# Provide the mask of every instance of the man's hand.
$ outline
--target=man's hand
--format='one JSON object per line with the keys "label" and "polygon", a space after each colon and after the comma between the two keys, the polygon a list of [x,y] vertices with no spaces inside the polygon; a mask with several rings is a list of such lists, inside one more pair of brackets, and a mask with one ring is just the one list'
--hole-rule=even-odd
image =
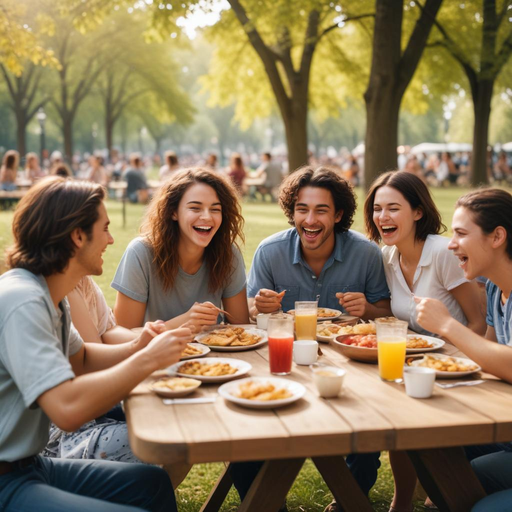
{"label": "man's hand", "polygon": [[151,359],[155,364],[155,369],[159,369],[167,367],[179,361],[182,352],[188,343],[193,341],[193,334],[189,328],[182,327],[177,329],[166,331],[152,339],[148,346],[144,349]]}
{"label": "man's hand", "polygon": [[211,302],[197,303],[197,302],[189,309],[189,316],[188,323],[195,326],[199,331],[202,325],[213,325],[217,323],[219,313],[219,309]]}
{"label": "man's hand", "polygon": [[285,290],[279,293],[272,290],[266,289],[260,289],[257,295],[255,296],[254,305],[260,313],[272,313],[281,309],[281,303],[286,291]]}
{"label": "man's hand", "polygon": [[154,322],[147,322],[144,326],[143,330],[137,338],[133,342],[135,352],[146,347],[154,337],[162,333],[166,330],[164,321],[158,320]]}
{"label": "man's hand", "polygon": [[413,297],[416,303],[417,319],[418,323],[425,329],[436,334],[444,336],[447,335],[445,331],[448,327],[449,322],[452,318],[448,310],[443,303],[436,299]]}
{"label": "man's hand", "polygon": [[369,305],[364,294],[360,292],[348,292],[346,293],[336,293],[336,296],[339,300],[339,304],[346,310],[348,314],[355,316],[362,317],[364,316]]}

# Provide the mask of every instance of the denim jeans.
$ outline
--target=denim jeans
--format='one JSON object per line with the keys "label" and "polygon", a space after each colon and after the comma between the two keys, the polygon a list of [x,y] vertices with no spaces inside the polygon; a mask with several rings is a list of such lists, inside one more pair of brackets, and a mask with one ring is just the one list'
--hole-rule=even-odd
{"label": "denim jeans", "polygon": [[512,509],[512,489],[509,490],[498,492],[491,495],[481,500],[472,508],[471,512],[510,512]]}
{"label": "denim jeans", "polygon": [[[490,494],[505,490],[512,489],[512,443],[498,443],[496,444],[469,446],[465,448],[466,455],[472,466],[474,471],[481,483],[487,493]],[[512,503],[509,510],[512,510]]]}
{"label": "denim jeans", "polygon": [[178,512],[171,483],[165,471],[158,467],[139,464],[128,464],[109,461],[73,460],[54,459],[38,456],[35,463],[7,474],[0,476],[0,511],[5,512],[70,512],[133,512],[143,510],[154,512]]}

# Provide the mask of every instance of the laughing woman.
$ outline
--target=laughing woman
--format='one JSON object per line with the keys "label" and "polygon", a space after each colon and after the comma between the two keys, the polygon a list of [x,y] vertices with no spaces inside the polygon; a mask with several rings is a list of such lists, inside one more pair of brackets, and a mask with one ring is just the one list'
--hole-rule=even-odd
{"label": "laughing woman", "polygon": [[[415,296],[436,298],[444,304],[450,315],[477,334],[484,334],[485,323],[480,307],[480,297],[477,283],[468,281],[459,266],[459,261],[448,249],[449,239],[438,235],[446,229],[427,187],[421,179],[411,173],[391,171],[382,175],[372,184],[364,206],[365,224],[369,238],[376,242],[384,242],[383,259],[387,282],[391,293],[391,308],[395,317],[408,322],[410,328],[419,333],[430,335],[435,334],[434,329],[422,328],[417,318]],[[395,479],[395,492],[390,510],[394,512],[407,512],[412,510],[412,498],[416,483],[416,473],[405,452],[390,452],[390,461]]]}
{"label": "laughing woman", "polygon": [[141,229],[141,236],[130,243],[123,256],[111,286],[118,291],[114,310],[118,324],[130,328],[142,326],[149,319],[166,319],[166,327],[171,329],[189,321],[197,326],[216,324],[221,306],[227,313],[227,319],[232,323],[249,323],[246,295],[246,278],[243,259],[238,245],[243,239],[243,218],[235,189],[227,180],[218,174],[208,170],[199,168],[180,171],[169,181],[162,186],[150,205]]}
{"label": "laughing woman", "polygon": [[[477,363],[486,371],[512,384],[512,214],[512,195],[505,190],[488,189],[473,192],[460,198],[457,202],[452,224],[454,234],[449,247],[459,259],[464,275],[469,280],[481,275],[487,278],[487,330],[484,338],[476,334],[454,319],[444,305],[438,301],[426,298],[417,298],[418,322],[426,328],[446,338]],[[512,443],[467,447],[466,451],[476,473],[487,493],[492,494],[473,508],[475,512],[494,512],[510,510],[512,499]]]}

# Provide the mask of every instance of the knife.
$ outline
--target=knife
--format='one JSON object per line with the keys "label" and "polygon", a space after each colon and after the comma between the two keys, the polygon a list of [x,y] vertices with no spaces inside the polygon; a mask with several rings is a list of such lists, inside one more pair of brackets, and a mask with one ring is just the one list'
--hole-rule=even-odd
{"label": "knife", "polygon": [[189,398],[164,399],[162,400],[165,405],[188,404],[212,403],[216,401],[217,396],[210,396],[212,397]]}

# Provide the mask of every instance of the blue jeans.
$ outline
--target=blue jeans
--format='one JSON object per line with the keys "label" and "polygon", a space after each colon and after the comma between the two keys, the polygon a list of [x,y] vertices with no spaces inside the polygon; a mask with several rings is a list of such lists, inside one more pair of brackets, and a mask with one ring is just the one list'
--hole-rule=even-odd
{"label": "blue jeans", "polygon": [[[346,462],[354,478],[366,496],[377,480],[377,473],[380,466],[380,452],[372,452],[374,453],[350,454],[346,457]],[[236,463],[231,464],[231,469],[230,474],[234,484],[240,496],[241,500],[243,500],[258,472],[265,462],[259,461]]]}
{"label": "blue jeans", "polygon": [[109,461],[72,460],[54,459],[38,456],[35,463],[7,474],[0,476],[0,511],[5,512],[70,512],[133,512],[143,510],[158,512],[178,512],[171,483],[165,471],[157,467],[139,464],[127,464]]}
{"label": "blue jeans", "polygon": [[512,489],[509,490],[498,492],[487,497],[481,500],[472,508],[471,512],[508,512],[512,511]]}
{"label": "blue jeans", "polygon": [[[466,456],[470,460],[473,469],[485,490],[488,494],[492,494],[501,491],[512,489],[512,443],[496,443],[498,444],[470,446],[465,447]],[[509,509],[512,511],[512,502]]]}

